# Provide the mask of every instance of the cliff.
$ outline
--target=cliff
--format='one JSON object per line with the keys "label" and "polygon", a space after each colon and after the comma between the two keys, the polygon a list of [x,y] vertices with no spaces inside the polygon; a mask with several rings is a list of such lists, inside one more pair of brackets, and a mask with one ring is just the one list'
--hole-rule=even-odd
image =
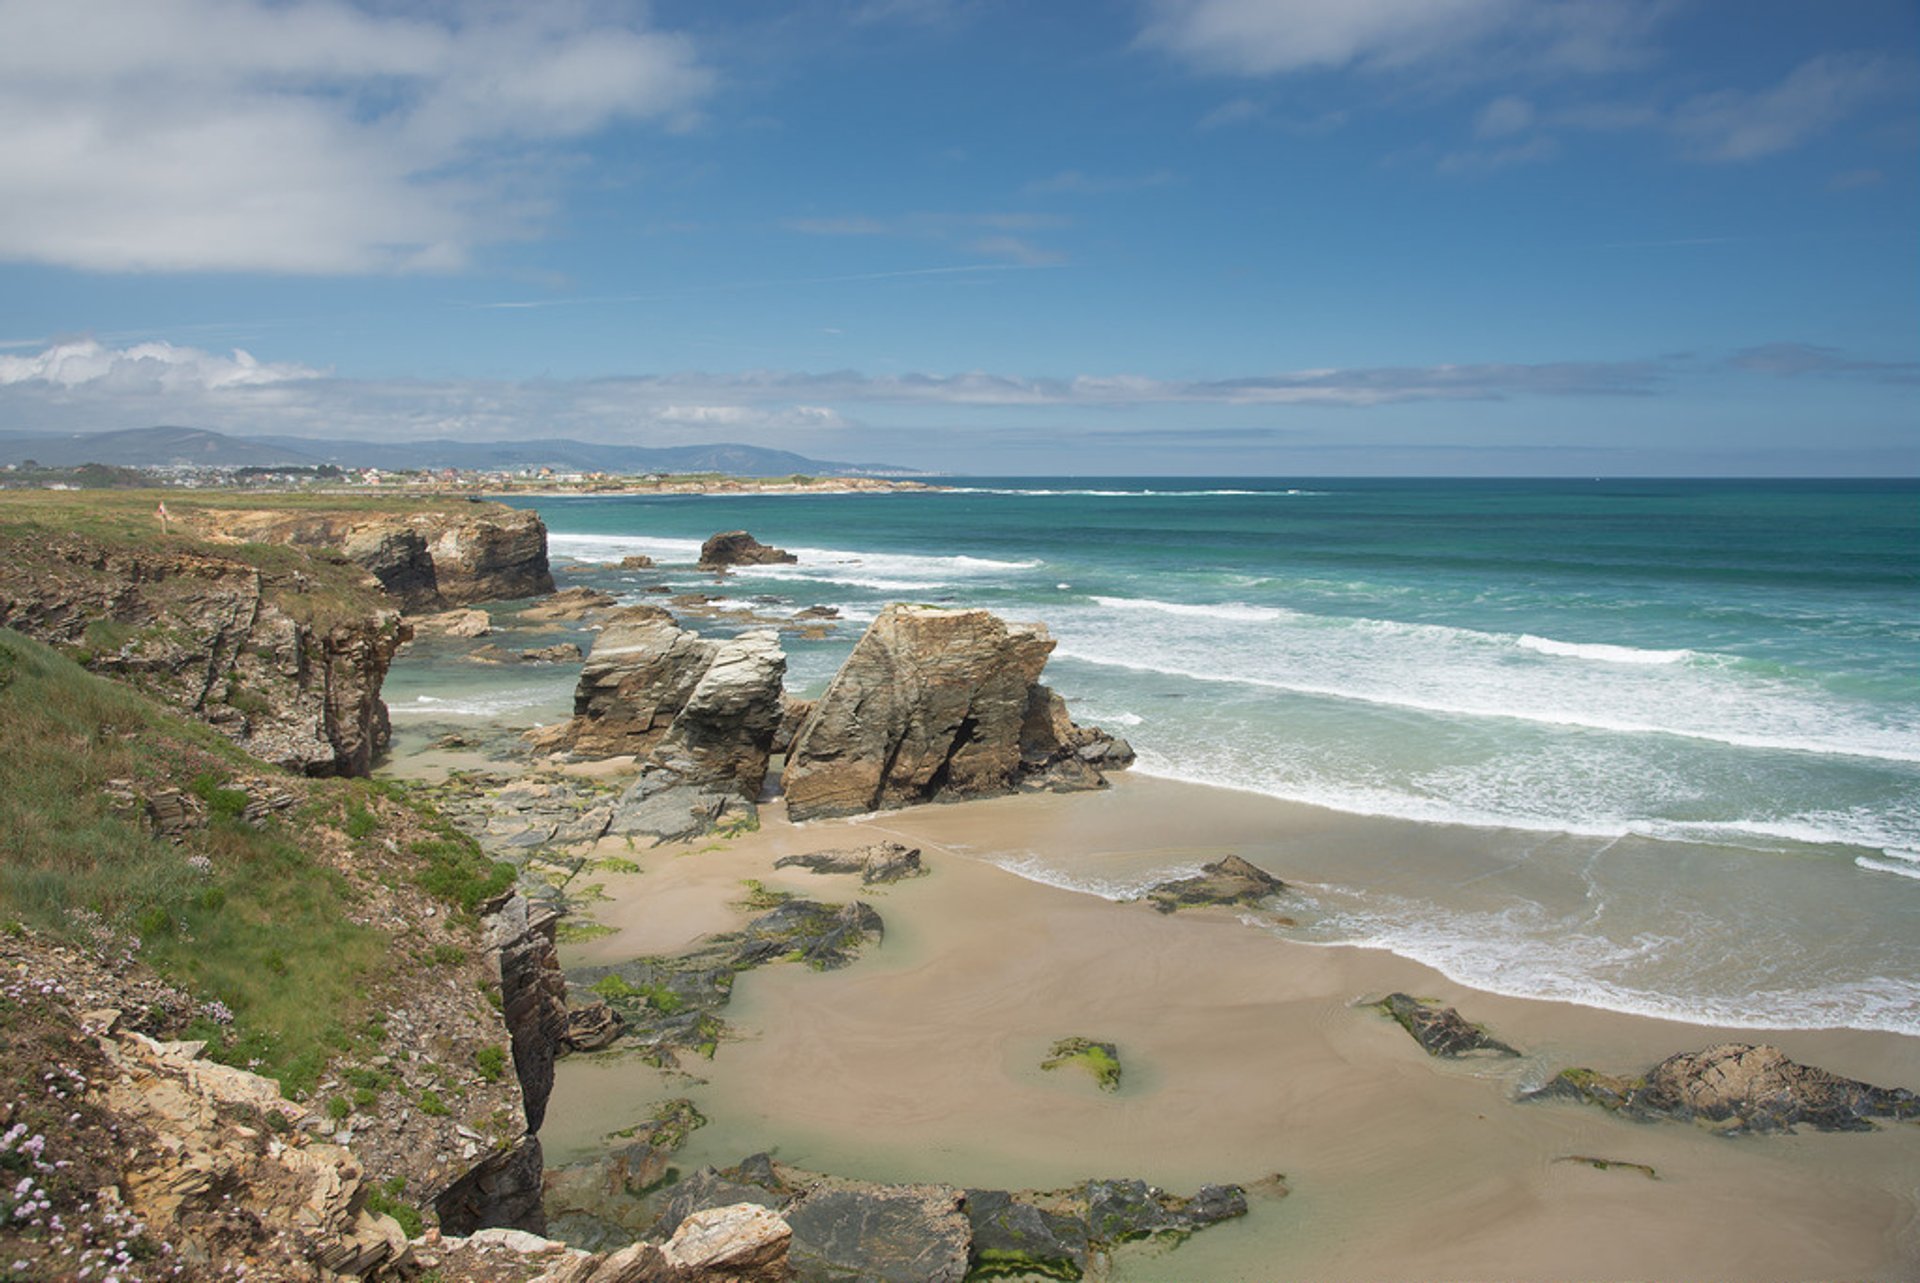
{"label": "cliff", "polygon": [[488,601],[509,600],[550,593],[555,589],[549,565],[546,527],[537,513],[496,504],[431,505],[402,515],[361,509],[195,509],[189,519],[195,530],[211,538],[337,550],[365,569],[411,614]]}
{"label": "cliff", "polygon": [[0,624],[61,648],[92,671],[126,681],[213,726],[259,759],[308,775],[364,775],[387,743],[390,725],[379,689],[395,650],[411,633],[364,575],[348,565],[298,555],[245,559],[230,550],[173,538],[133,544],[99,536],[0,526]]}

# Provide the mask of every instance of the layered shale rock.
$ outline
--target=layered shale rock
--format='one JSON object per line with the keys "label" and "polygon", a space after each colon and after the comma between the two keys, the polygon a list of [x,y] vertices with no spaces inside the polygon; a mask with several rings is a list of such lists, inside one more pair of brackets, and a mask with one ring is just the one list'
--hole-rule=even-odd
{"label": "layered shale rock", "polygon": [[576,685],[573,718],[539,740],[542,747],[571,751],[578,757],[591,759],[627,755],[643,758],[661,742],[712,661],[718,645],[678,626],[666,610],[638,605],[618,613],[599,634]]}
{"label": "layered shale rock", "polygon": [[1111,737],[1072,726],[1057,696],[1037,681],[1055,642],[1040,624],[1007,624],[988,612],[895,604],[876,619],[796,734],[782,779],[791,817],[799,819],[852,814],[925,802],[996,795],[1024,787],[1090,788],[1105,785],[1095,759],[1120,764],[1132,756],[1109,747]]}
{"label": "layered shale rock", "polygon": [[1695,1123],[1723,1133],[1790,1131],[1802,1123],[1823,1131],[1872,1131],[1875,1117],[1899,1120],[1920,1118],[1920,1096],[1909,1090],[1882,1088],[1791,1061],[1775,1047],[1731,1043],[1666,1058],[1640,1079],[1624,1079],[1586,1069],[1568,1069],[1527,1099],[1569,1099],[1592,1103],[1637,1120],[1665,1119]]}
{"label": "layered shale rock", "polygon": [[1229,855],[1220,861],[1204,865],[1197,875],[1160,884],[1149,891],[1145,898],[1158,912],[1171,913],[1181,908],[1212,906],[1253,906],[1286,890],[1283,882],[1237,855]]}
{"label": "layered shale rock", "polygon": [[795,555],[782,549],[762,544],[747,531],[736,530],[714,534],[703,543],[698,562],[700,569],[723,569],[730,566],[768,564],[795,563],[798,559]]}
{"label": "layered shale rock", "polygon": [[266,570],[214,547],[173,544],[154,548],[107,544],[71,535],[30,544],[0,538],[0,624],[62,648],[97,674],[123,680],[212,725],[258,758],[309,775],[364,775],[387,744],[391,728],[379,691],[395,651],[412,632],[353,568],[322,563]]}
{"label": "layered shale rock", "polygon": [[715,644],[708,664],[660,740],[644,759],[639,777],[615,806],[609,831],[618,834],[647,834],[661,841],[694,837],[727,823],[756,821],[755,803],[765,779],[772,747],[783,717],[782,688],[786,659],[774,632],[757,630]]}

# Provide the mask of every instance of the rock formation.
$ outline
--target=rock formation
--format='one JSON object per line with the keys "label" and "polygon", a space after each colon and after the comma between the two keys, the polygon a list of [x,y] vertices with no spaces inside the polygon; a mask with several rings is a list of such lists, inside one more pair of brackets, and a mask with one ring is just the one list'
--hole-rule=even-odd
{"label": "rock formation", "polygon": [[795,563],[798,559],[795,555],[779,548],[762,544],[745,530],[715,533],[703,543],[698,562],[700,569],[723,569],[729,566],[740,565]]}
{"label": "rock formation", "polygon": [[1180,908],[1206,906],[1252,906],[1287,890],[1283,882],[1236,855],[1229,855],[1220,861],[1203,866],[1201,874],[1160,884],[1147,893],[1146,898],[1158,912],[1171,913]]}
{"label": "rock formation", "polygon": [[1629,1080],[1582,1069],[1568,1069],[1526,1099],[1571,1099],[1592,1103],[1637,1120],[1665,1119],[1698,1123],[1725,1134],[1788,1131],[1803,1123],[1824,1131],[1872,1131],[1874,1118],[1920,1119],[1920,1096],[1909,1090],[1882,1088],[1791,1061],[1775,1047],[1731,1043],[1666,1058],[1640,1079]]}
{"label": "rock formation", "polygon": [[1447,1059],[1482,1051],[1508,1056],[1519,1056],[1519,1051],[1493,1037],[1484,1029],[1467,1021],[1453,1008],[1422,1002],[1404,993],[1394,993],[1372,1006],[1400,1024],[1430,1055]]}
{"label": "rock formation", "polygon": [[679,627],[668,612],[657,607],[635,606],[618,613],[599,634],[586,660],[575,690],[573,719],[539,740],[543,747],[567,750],[588,759],[627,755],[643,758],[659,744],[712,661],[717,644]]}
{"label": "rock formation", "polygon": [[378,696],[389,662],[411,631],[352,568],[315,563],[306,568],[264,570],[216,547],[118,547],[68,535],[28,547],[0,545],[0,624],[62,647],[96,673],[125,681],[211,724],[259,759],[310,775],[364,775],[389,739],[388,711]]}
{"label": "rock formation", "polygon": [[923,802],[995,795],[1023,787],[1100,788],[1105,782],[1093,760],[1121,764],[1132,757],[1098,732],[1083,732],[1068,721],[1058,697],[1037,681],[1054,643],[1042,625],[1005,623],[987,611],[895,605],[876,618],[795,736],[782,780],[791,817],[798,819],[853,814]]}
{"label": "rock formation", "polygon": [[928,871],[923,865],[920,850],[893,841],[884,841],[857,848],[843,848],[783,857],[775,861],[775,868],[802,867],[821,874],[858,873],[865,884],[890,883],[923,875]]}
{"label": "rock formation", "polygon": [[314,548],[335,548],[368,571],[410,613],[438,611],[448,607],[552,593],[554,586],[548,560],[547,531],[537,513],[496,504],[477,505],[371,517],[357,512],[230,511],[204,510],[191,514],[192,526],[210,536]]}
{"label": "rock formation", "polygon": [[[783,715],[782,682],[787,662],[773,631],[754,631],[719,642],[705,641],[645,607],[650,616],[620,633],[609,627],[583,673],[576,697],[574,752],[620,744],[642,755],[639,777],[614,807],[609,832],[649,835],[661,841],[697,836],[731,820],[751,822]],[[611,633],[615,646],[607,667],[597,664]]]}

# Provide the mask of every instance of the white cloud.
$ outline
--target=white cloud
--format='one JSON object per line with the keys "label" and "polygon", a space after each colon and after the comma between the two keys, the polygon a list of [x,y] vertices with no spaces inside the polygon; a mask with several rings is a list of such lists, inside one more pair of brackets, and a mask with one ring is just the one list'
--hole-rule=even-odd
{"label": "white cloud", "polygon": [[226,357],[157,340],[124,349],[110,349],[93,340],[79,340],[55,345],[31,357],[0,356],[0,386],[38,384],[50,389],[88,389],[116,394],[138,391],[177,393],[214,392],[324,377],[321,371],[294,363],[262,363],[241,348]]}
{"label": "white cloud", "polygon": [[478,245],[529,233],[544,211],[552,167],[534,155],[536,145],[576,139],[621,120],[685,121],[714,79],[685,39],[648,28],[637,11],[568,0],[532,5],[437,6],[416,17],[334,0],[66,0],[0,0],[0,258],[100,270],[253,270],[296,273],[353,273],[457,268]]}
{"label": "white cloud", "polygon": [[1490,101],[1483,109],[1476,120],[1475,133],[1477,137],[1485,139],[1505,137],[1524,132],[1534,124],[1536,113],[1528,100],[1512,96],[1503,96]]}
{"label": "white cloud", "polygon": [[1731,162],[1744,161],[1791,149],[1830,129],[1859,108],[1889,91],[1898,80],[1893,65],[1884,57],[1854,54],[1817,56],[1798,67],[1773,88],[1752,92],[1730,90],[1698,96],[1681,104],[1672,115],[1672,128],[1692,153],[1706,159]]}

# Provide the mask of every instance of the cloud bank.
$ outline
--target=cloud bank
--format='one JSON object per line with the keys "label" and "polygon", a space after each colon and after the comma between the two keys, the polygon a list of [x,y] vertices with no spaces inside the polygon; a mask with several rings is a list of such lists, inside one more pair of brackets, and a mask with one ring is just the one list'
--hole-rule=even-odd
{"label": "cloud bank", "polygon": [[458,269],[480,245],[529,234],[546,211],[556,169],[549,149],[619,121],[684,122],[715,79],[686,38],[649,28],[640,9],[578,0],[438,6],[408,12],[331,0],[66,0],[0,0],[0,259],[108,271],[252,271],[329,274]]}

